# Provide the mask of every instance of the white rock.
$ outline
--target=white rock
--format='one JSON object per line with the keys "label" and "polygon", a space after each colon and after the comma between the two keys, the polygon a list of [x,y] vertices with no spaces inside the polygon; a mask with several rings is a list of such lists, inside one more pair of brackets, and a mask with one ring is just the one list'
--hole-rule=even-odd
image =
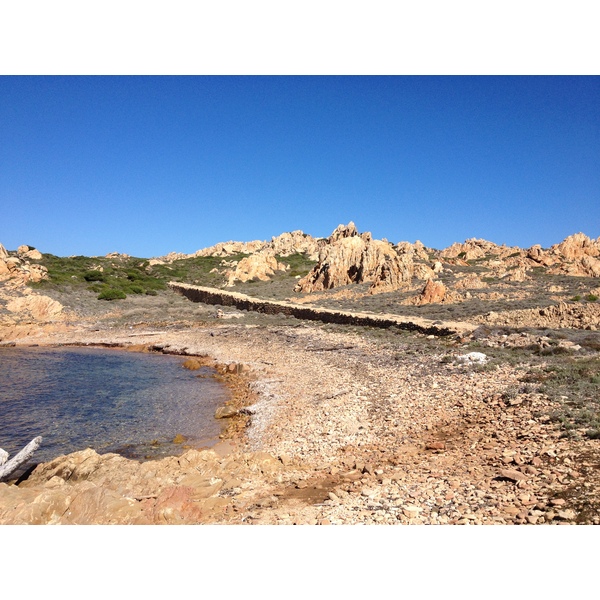
{"label": "white rock", "polygon": [[472,352],[464,355],[460,355],[456,357],[456,361],[463,364],[485,364],[489,360],[487,356],[483,353],[479,352]]}

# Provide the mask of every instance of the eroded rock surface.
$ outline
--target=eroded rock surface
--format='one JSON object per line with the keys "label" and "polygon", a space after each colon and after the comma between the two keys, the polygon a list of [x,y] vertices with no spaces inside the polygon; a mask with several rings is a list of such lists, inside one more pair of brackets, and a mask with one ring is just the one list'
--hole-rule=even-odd
{"label": "eroded rock surface", "polygon": [[225,274],[227,278],[227,286],[232,287],[236,281],[246,282],[255,279],[266,281],[278,271],[286,271],[290,266],[276,260],[273,250],[263,250],[242,259],[236,264],[235,268],[227,270]]}
{"label": "eroded rock surface", "polygon": [[370,233],[359,234],[354,223],[350,222],[347,226],[341,225],[337,227],[320,250],[318,262],[309,274],[302,278],[295,287],[296,291],[308,293],[330,289],[354,283],[372,282],[371,291],[376,292],[382,290],[388,291],[410,282],[413,274],[413,257],[408,253],[400,255],[387,240],[373,240]]}

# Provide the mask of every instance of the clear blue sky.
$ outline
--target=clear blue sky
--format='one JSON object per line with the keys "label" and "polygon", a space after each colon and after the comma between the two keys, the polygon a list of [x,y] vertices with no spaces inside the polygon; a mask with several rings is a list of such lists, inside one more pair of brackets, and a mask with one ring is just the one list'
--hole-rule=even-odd
{"label": "clear blue sky", "polygon": [[538,242],[545,248],[580,230],[593,238],[600,236],[600,77],[555,76],[443,77],[430,76],[150,77],[32,77],[0,76],[0,242],[11,250],[24,243],[57,255],[100,255],[116,251],[147,258],[173,251],[189,253],[220,241],[264,239],[298,228],[315,236],[326,236],[339,224],[353,220],[359,229],[394,242],[420,240],[429,247],[442,248],[472,236],[526,248]]}

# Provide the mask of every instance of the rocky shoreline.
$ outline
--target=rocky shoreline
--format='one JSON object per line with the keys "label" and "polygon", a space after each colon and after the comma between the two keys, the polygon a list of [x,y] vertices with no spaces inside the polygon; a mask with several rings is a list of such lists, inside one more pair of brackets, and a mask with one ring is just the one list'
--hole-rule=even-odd
{"label": "rocky shoreline", "polygon": [[463,354],[462,341],[456,337],[440,339],[417,333],[390,333],[368,336],[353,328],[325,327],[302,322],[250,325],[235,321],[196,327],[75,327],[12,340],[18,345],[107,344],[201,357],[219,368],[221,378],[232,388],[231,418],[223,442],[211,449],[189,450],[181,456],[140,463],[113,454],[99,455],[92,450],[75,453],[38,466],[25,482],[0,485],[0,523],[285,524],[600,524],[599,439],[568,440],[546,416],[553,410],[549,400],[534,390],[518,386],[524,367],[506,363],[488,369],[446,358]]}

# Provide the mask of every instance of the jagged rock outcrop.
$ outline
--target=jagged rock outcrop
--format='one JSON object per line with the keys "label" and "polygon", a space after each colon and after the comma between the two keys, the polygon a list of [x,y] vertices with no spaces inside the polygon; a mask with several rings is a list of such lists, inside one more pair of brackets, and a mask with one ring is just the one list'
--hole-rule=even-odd
{"label": "jagged rock outcrop", "polygon": [[538,243],[528,249],[526,252],[526,258],[531,261],[533,265],[544,266],[548,267],[556,263],[558,261],[554,258],[549,256]]}
{"label": "jagged rock outcrop", "polygon": [[26,245],[19,246],[18,250],[14,253],[8,252],[4,246],[0,243],[0,281],[12,280],[13,284],[20,285],[30,282],[37,282],[47,278],[47,267],[36,263],[30,263],[29,260],[40,260],[43,256],[37,249],[33,249]]}
{"label": "jagged rock outcrop", "polygon": [[497,257],[501,259],[505,258],[513,254],[522,252],[520,248],[516,247],[509,247],[505,245],[498,245],[492,242],[482,239],[471,238],[462,243],[455,243],[440,252],[439,256],[444,259],[461,259],[465,261],[480,259],[489,256]]}
{"label": "jagged rock outcrop", "polygon": [[397,243],[395,248],[399,255],[406,254],[411,254],[415,257],[425,261],[429,262],[431,250],[428,250],[418,239],[414,244],[404,241]]}
{"label": "jagged rock outcrop", "polygon": [[587,256],[595,257],[600,255],[600,238],[593,240],[586,235],[580,232],[567,237],[561,242],[551,247],[549,251],[552,254],[558,255],[568,260],[579,260]]}
{"label": "jagged rock outcrop", "polygon": [[150,264],[157,264],[168,263],[178,260],[199,257],[227,257],[238,254],[251,254],[266,252],[285,257],[296,253],[305,254],[312,260],[317,260],[319,249],[324,241],[304,233],[300,230],[282,233],[278,236],[273,236],[270,242],[258,240],[247,242],[230,241],[218,243],[190,254],[172,252],[164,256],[150,260]]}
{"label": "jagged rock outcrop", "polygon": [[319,253],[318,262],[308,275],[301,279],[295,287],[295,291],[308,293],[330,289],[354,283],[372,282],[371,292],[388,291],[410,282],[413,274],[413,263],[412,252],[400,256],[391,244],[385,240],[373,240],[370,233],[359,234],[354,223],[350,222],[347,226],[339,225],[323,245]]}
{"label": "jagged rock outcrop", "polygon": [[227,270],[225,274],[228,280],[226,286],[232,287],[235,281],[247,282],[256,279],[266,281],[278,271],[286,271],[290,266],[277,261],[274,252],[269,249],[253,254],[240,260],[237,264],[234,269]]}
{"label": "jagged rock outcrop", "polygon": [[205,256],[225,257],[237,254],[251,254],[264,249],[266,242],[258,240],[247,242],[241,242],[231,241],[220,243],[210,247],[202,249],[190,255],[183,255],[182,258],[198,257]]}
{"label": "jagged rock outcrop", "polygon": [[306,254],[310,260],[318,260],[318,256],[320,248],[326,241],[320,240],[302,232],[300,229],[295,231],[283,233],[279,236],[273,237],[271,241],[268,245],[275,255],[285,257],[297,253],[302,254]]}
{"label": "jagged rock outcrop", "polygon": [[546,251],[539,245],[535,245],[527,250],[526,257],[534,264],[539,266],[552,267],[548,272],[552,274],[561,274],[596,277],[600,277],[600,260],[596,257],[600,257],[600,238],[594,240],[582,233],[577,233],[566,238],[561,242],[552,246]]}
{"label": "jagged rock outcrop", "polygon": [[424,280],[433,279],[437,278],[437,274],[432,267],[422,263],[415,263],[414,265],[413,276],[418,279]]}

